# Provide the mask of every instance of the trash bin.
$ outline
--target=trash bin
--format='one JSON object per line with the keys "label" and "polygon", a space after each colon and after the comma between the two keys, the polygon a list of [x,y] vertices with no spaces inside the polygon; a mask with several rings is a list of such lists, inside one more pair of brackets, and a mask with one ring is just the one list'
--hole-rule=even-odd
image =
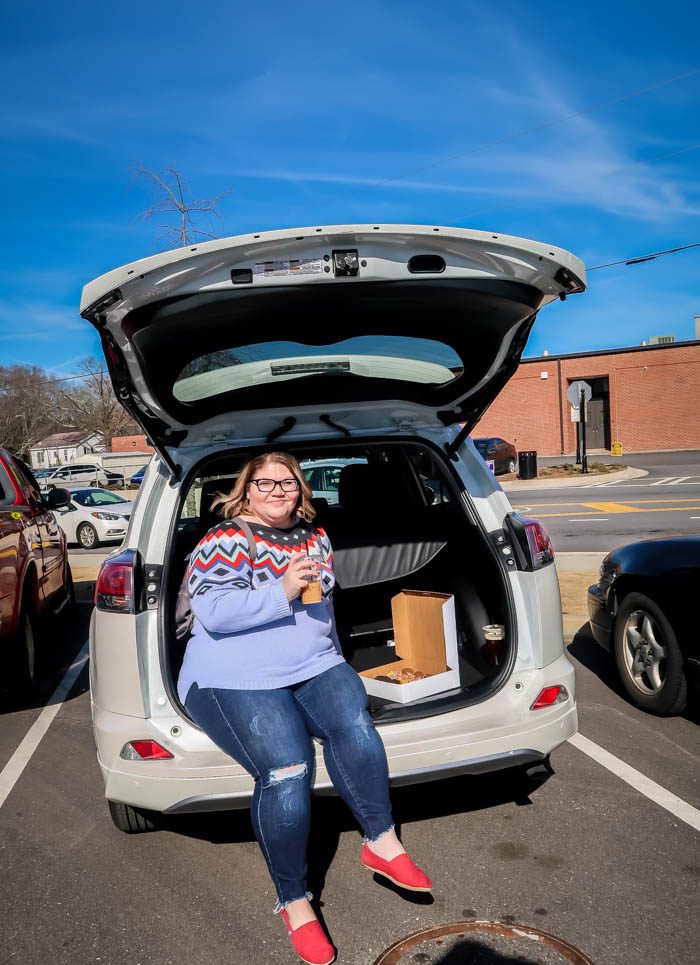
{"label": "trash bin", "polygon": [[521,480],[529,479],[533,479],[537,477],[537,451],[522,451],[518,453],[518,475]]}

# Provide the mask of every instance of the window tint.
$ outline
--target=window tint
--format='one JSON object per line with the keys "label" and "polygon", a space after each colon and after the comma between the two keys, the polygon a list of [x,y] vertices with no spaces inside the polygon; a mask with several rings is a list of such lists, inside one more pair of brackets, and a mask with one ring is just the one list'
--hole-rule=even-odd
{"label": "window tint", "polygon": [[[225,475],[207,475],[195,479],[188,492],[180,515],[180,521],[197,520],[201,517],[203,510],[201,504],[202,491],[205,483],[221,480],[221,487],[212,487],[218,492],[229,493],[235,484],[238,474],[229,473]],[[212,488],[208,486],[208,490]]]}
{"label": "window tint", "polygon": [[10,506],[14,500],[14,490],[2,464],[0,462],[0,506]]}
{"label": "window tint", "polygon": [[434,505],[452,502],[451,493],[444,480],[444,474],[430,450],[412,446],[407,448],[407,455],[414,468],[428,504]]}
{"label": "window tint", "polygon": [[323,474],[321,468],[310,468],[303,471],[312,490],[321,490],[323,487]]}
{"label": "window tint", "polygon": [[325,470],[325,489],[337,491],[339,488],[339,482],[342,469],[341,467],[330,467]]}
{"label": "window tint", "polygon": [[37,499],[41,499],[39,485],[29,467],[19,458],[15,457],[12,461],[12,465],[16,475],[23,489],[33,492]]}

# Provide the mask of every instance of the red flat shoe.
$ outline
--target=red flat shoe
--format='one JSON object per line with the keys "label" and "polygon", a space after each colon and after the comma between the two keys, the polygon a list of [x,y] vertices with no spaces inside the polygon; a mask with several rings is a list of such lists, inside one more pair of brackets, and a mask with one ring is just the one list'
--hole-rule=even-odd
{"label": "red flat shoe", "polygon": [[326,935],[319,921],[315,920],[304,924],[293,930],[291,926],[288,915],[285,910],[281,910],[281,915],[284,921],[292,944],[299,957],[308,965],[330,965],[335,960],[336,952]]}
{"label": "red flat shoe", "polygon": [[432,880],[418,867],[405,852],[388,862],[371,851],[369,846],[365,844],[362,849],[361,860],[362,864],[372,871],[383,876],[404,889],[419,892],[432,892]]}

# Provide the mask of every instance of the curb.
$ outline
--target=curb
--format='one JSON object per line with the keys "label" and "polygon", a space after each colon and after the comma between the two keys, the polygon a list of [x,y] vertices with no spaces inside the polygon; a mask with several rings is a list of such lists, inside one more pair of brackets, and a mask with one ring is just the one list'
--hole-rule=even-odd
{"label": "curb", "polygon": [[603,550],[591,552],[586,551],[576,552],[555,552],[554,564],[557,572],[578,572],[583,573],[594,572],[597,574],[601,562],[608,552]]}
{"label": "curb", "polygon": [[575,488],[591,485],[597,482],[609,482],[626,479],[638,478],[650,475],[647,470],[631,467],[627,467],[626,469],[606,474],[591,474],[579,475],[572,478],[568,477],[526,480],[513,480],[501,482],[501,488],[505,491],[536,489]]}

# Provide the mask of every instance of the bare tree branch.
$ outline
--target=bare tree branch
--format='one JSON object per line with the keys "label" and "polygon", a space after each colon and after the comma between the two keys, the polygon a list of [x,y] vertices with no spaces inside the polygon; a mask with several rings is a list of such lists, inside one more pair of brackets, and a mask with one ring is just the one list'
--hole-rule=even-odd
{"label": "bare tree branch", "polygon": [[176,223],[159,225],[159,241],[177,241],[182,248],[204,238],[214,239],[221,234],[205,230],[195,222],[193,215],[204,217],[211,229],[223,231],[223,221],[216,207],[230,191],[225,191],[216,196],[188,201],[189,186],[183,175],[174,167],[166,168],[161,175],[140,165],[136,170],[134,180],[145,179],[150,182],[150,188],[156,199],[147,209],[136,216],[136,220],[145,221],[158,215],[172,214]]}

